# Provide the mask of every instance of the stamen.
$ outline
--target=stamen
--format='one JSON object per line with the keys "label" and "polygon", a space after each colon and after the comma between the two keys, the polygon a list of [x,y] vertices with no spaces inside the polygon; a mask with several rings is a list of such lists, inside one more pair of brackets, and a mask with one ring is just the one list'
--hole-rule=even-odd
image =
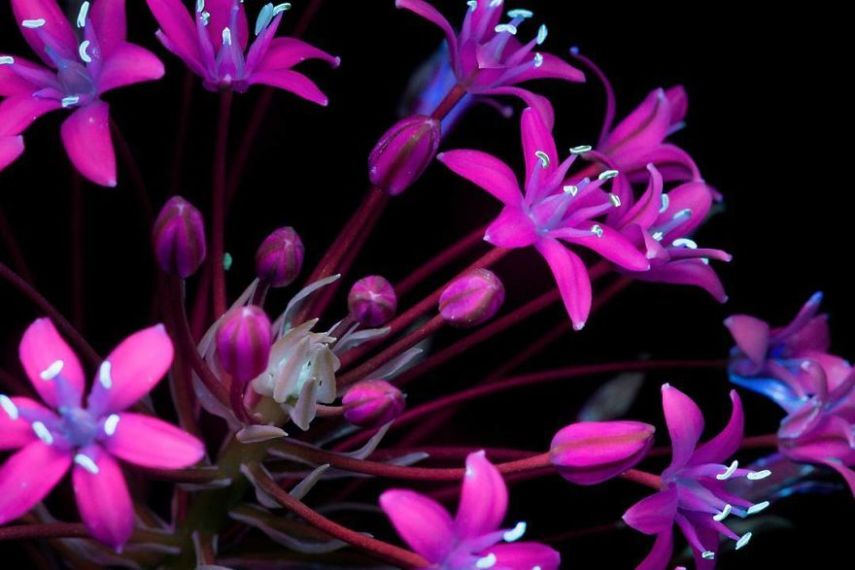
{"label": "stamen", "polygon": [[83,2],[80,8],[77,19],[77,28],[83,28],[85,27],[89,9],[90,7],[90,3],[88,0]]}
{"label": "stamen", "polygon": [[540,68],[543,64],[544,59],[542,54],[538,52],[536,52],[533,60],[535,68]]}
{"label": "stamen", "polygon": [[4,410],[11,420],[17,420],[19,416],[19,411],[17,407],[14,403],[8,396],[4,395],[0,395],[0,407]]}
{"label": "stamen", "polygon": [[717,479],[723,481],[729,479],[737,469],[739,464],[738,460],[734,460],[724,473],[715,476]]}
{"label": "stamen", "polygon": [[675,247],[685,247],[691,249],[696,249],[699,247],[695,241],[688,238],[680,238],[673,241],[672,244]]}
{"label": "stamen", "polygon": [[227,27],[223,29],[222,34],[222,44],[225,46],[230,46],[232,43],[232,39],[231,30]]}
{"label": "stamen", "polygon": [[509,24],[498,24],[494,29],[496,33],[501,33],[506,32],[512,35],[517,35],[517,29],[515,25]]}
{"label": "stamen", "polygon": [[468,0],[466,3],[469,8],[473,11],[477,9],[478,5],[478,4],[477,0]]}
{"label": "stamen", "polygon": [[569,152],[574,155],[579,155],[584,154],[593,150],[593,147],[589,145],[579,145],[569,149]]}
{"label": "stamen", "polygon": [[205,0],[197,0],[196,3],[196,12],[200,13],[204,11],[205,7]]}
{"label": "stamen", "polygon": [[748,544],[752,537],[752,532],[747,532],[737,541],[735,549],[738,550],[742,548]]}
{"label": "stamen", "polygon": [[98,474],[100,470],[96,463],[89,457],[83,454],[75,454],[74,462],[82,467],[87,471],[92,474]]}
{"label": "stamen", "polygon": [[23,20],[21,23],[22,26],[29,29],[37,29],[43,27],[46,23],[45,19],[41,18],[36,19],[31,19]]}
{"label": "stamen", "polygon": [[61,373],[65,363],[61,360],[56,360],[43,371],[40,374],[40,378],[43,380],[48,381],[52,380]]}
{"label": "stamen", "polygon": [[652,233],[652,238],[656,241],[660,241],[664,238],[664,233],[660,231],[659,231]]}
{"label": "stamen", "polygon": [[688,208],[681,210],[674,214],[673,219],[677,220],[675,219],[686,218],[691,217],[692,213],[692,210]]}
{"label": "stamen", "polygon": [[760,512],[766,509],[770,505],[770,501],[764,501],[753,505],[747,509],[747,514],[752,515]]}
{"label": "stamen", "polygon": [[726,503],[721,512],[713,516],[713,519],[717,522],[721,522],[731,514],[732,510],[732,505]]}
{"label": "stamen", "polygon": [[746,478],[753,481],[765,479],[773,473],[769,470],[763,470],[761,471],[751,472],[747,474]]}
{"label": "stamen", "polygon": [[76,96],[69,96],[62,98],[61,103],[63,108],[67,108],[77,104],[80,100],[80,97],[75,95]]}
{"label": "stamen", "polygon": [[111,367],[111,363],[108,361],[104,361],[100,367],[98,372],[99,380],[102,386],[106,389],[110,389],[112,386]]}
{"label": "stamen", "polygon": [[265,30],[270,23],[273,17],[273,6],[271,2],[262,7],[258,15],[255,26],[255,35],[257,36],[261,34],[261,32]]}
{"label": "stamen", "polygon": [[50,445],[53,443],[54,439],[52,435],[45,425],[40,421],[34,421],[31,426],[33,430],[39,439],[43,441],[45,444]]}
{"label": "stamen", "polygon": [[535,152],[535,156],[540,160],[541,167],[546,168],[550,165],[550,159],[548,155],[543,151],[539,150]]}
{"label": "stamen", "polygon": [[514,19],[518,18],[527,19],[533,17],[534,13],[532,11],[524,9],[515,9],[507,12],[508,17]]}
{"label": "stamen", "polygon": [[519,522],[513,529],[504,533],[503,537],[506,542],[514,542],[520,539],[525,534],[527,527],[526,522]]}
{"label": "stamen", "polygon": [[120,416],[116,414],[112,414],[105,420],[104,427],[104,431],[107,436],[113,436],[120,420]]}
{"label": "stamen", "polygon": [[610,192],[609,197],[614,207],[620,207],[622,204],[620,197],[615,194],[611,193]]}
{"label": "stamen", "polygon": [[615,170],[604,170],[597,178],[601,181],[606,181],[614,178],[619,175],[619,171]]}
{"label": "stamen", "polygon": [[79,46],[78,50],[80,59],[85,63],[91,63],[92,59],[90,55],[87,52],[87,50],[90,45],[90,40],[84,40]]}
{"label": "stamen", "polygon": [[200,14],[200,18],[201,20],[203,25],[207,27],[210,21],[210,13],[208,12],[203,12],[201,13]]}
{"label": "stamen", "polygon": [[493,8],[496,7],[500,6],[503,4],[503,0],[491,0],[489,7]]}
{"label": "stamen", "polygon": [[594,224],[591,229],[591,233],[597,236],[598,238],[602,238],[604,234],[604,231],[602,227],[598,224]]}
{"label": "stamen", "polygon": [[659,210],[660,214],[665,212],[669,207],[670,203],[670,199],[668,195],[666,194],[662,194],[661,197],[661,206]]}
{"label": "stamen", "polygon": [[537,33],[536,40],[537,45],[542,45],[546,39],[548,35],[548,30],[545,24],[542,24],[539,28]]}
{"label": "stamen", "polygon": [[715,553],[711,551],[705,550],[701,555],[703,559],[708,560],[714,560],[715,558]]}
{"label": "stamen", "polygon": [[497,558],[495,554],[491,553],[483,557],[478,560],[475,565],[477,569],[488,569],[493,567],[497,563]]}
{"label": "stamen", "polygon": [[291,9],[292,5],[286,2],[287,3],[281,3],[273,7],[273,15],[274,17],[281,13]]}
{"label": "stamen", "polygon": [[233,263],[233,258],[231,254],[227,252],[224,255],[223,262],[223,266],[225,271],[229,271],[230,270]]}
{"label": "stamen", "polygon": [[15,63],[14,57],[10,56],[0,56],[0,65],[10,65]]}
{"label": "stamen", "polygon": [[578,194],[579,190],[578,186],[574,185],[567,185],[563,187],[563,191],[568,194],[575,197]]}

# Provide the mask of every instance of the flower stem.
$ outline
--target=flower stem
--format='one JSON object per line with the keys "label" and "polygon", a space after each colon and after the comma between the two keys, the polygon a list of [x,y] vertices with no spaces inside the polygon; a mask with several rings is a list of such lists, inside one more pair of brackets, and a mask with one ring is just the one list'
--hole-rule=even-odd
{"label": "flower stem", "polygon": [[779,443],[779,439],[777,433],[766,434],[757,436],[745,437],[742,442],[740,449],[749,449],[773,447],[778,447]]}
{"label": "flower stem", "polygon": [[111,120],[110,124],[112,136],[120,156],[134,187],[137,200],[140,206],[147,229],[152,228],[154,221],[154,211],[141,169],[133,153],[127,140],[118,126],[115,122]]}
{"label": "flower stem", "polygon": [[649,487],[656,490],[660,490],[662,484],[661,477],[650,473],[634,469],[630,469],[620,475],[621,478]]}
{"label": "flower stem", "polygon": [[[7,541],[30,540],[60,538],[80,538],[94,540],[83,523],[70,523],[56,522],[50,523],[22,524],[4,527],[0,527],[0,542]],[[141,529],[135,531],[130,540],[131,543],[140,542],[163,543],[164,536]]]}
{"label": "flower stem", "polygon": [[426,279],[434,275],[441,269],[453,262],[482,242],[485,228],[480,227],[438,254],[395,285],[395,292],[401,298]]}
{"label": "flower stem", "polygon": [[9,256],[10,261],[18,273],[28,282],[34,283],[33,275],[26,261],[25,257],[11,225],[2,208],[0,208],[0,238]]}
{"label": "flower stem", "polygon": [[83,330],[85,312],[84,307],[84,286],[85,272],[84,267],[85,261],[84,256],[85,250],[84,227],[84,209],[82,185],[82,177],[72,168],[71,195],[70,238],[69,243],[71,251],[71,292],[72,302],[71,319],[78,330]]}
{"label": "flower stem", "polygon": [[456,84],[437,106],[430,117],[437,120],[441,120],[447,116],[461,100],[465,96],[467,92],[465,88],[459,84]]}
{"label": "flower stem", "polygon": [[229,89],[220,93],[219,117],[213,162],[212,197],[212,229],[211,240],[212,244],[211,269],[213,276],[214,311],[217,318],[226,312],[226,288],[224,262],[225,250],[225,204],[226,182],[226,161],[229,126],[233,94]]}

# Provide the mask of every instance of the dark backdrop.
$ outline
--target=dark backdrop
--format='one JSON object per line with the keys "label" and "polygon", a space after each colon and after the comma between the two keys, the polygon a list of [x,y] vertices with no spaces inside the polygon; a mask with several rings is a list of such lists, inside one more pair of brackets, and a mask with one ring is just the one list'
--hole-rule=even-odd
{"label": "dark backdrop", "polygon": [[[729,313],[749,311],[783,324],[813,291],[824,290],[837,352],[850,357],[855,326],[849,275],[852,195],[848,159],[852,121],[848,100],[847,18],[830,3],[755,13],[742,4],[643,3],[627,7],[612,3],[541,2],[526,3],[551,30],[545,49],[559,53],[576,44],[608,72],[618,91],[619,116],[626,113],[654,87],[683,83],[690,95],[689,127],[675,138],[696,157],[706,179],[726,196],[726,210],[704,228],[698,239],[733,252],[734,262],[721,269],[732,301],[722,308],[699,291],[663,286],[635,285],[592,319],[584,334],[568,336],[529,370],[560,363],[599,361],[637,356],[718,358],[725,355],[730,343],[720,321]],[[331,73],[322,63],[305,67],[331,97],[329,109],[320,109],[286,94],[278,94],[257,143],[230,218],[228,248],[236,260],[229,280],[234,293],[252,276],[251,256],[259,241],[276,225],[293,224],[305,238],[309,263],[317,259],[367,188],[365,157],[380,133],[390,125],[410,72],[439,45],[438,30],[412,15],[395,9],[392,0],[361,1],[327,0],[306,35],[309,41],[342,57],[342,68]],[[143,211],[123,168],[118,189],[83,188],[84,330],[97,348],[105,351],[123,335],[149,322],[152,266]],[[70,311],[72,294],[70,168],[58,142],[58,114],[43,119],[26,133],[27,154],[0,176],[0,204],[17,232],[40,289],[62,309]],[[375,271],[399,279],[433,252],[494,216],[497,207],[487,196],[440,168],[432,168],[420,184],[394,202],[353,275]],[[155,23],[138,0],[130,11],[131,37],[161,53],[169,71],[165,81],[118,91],[109,96],[114,117],[142,168],[155,207],[168,196],[183,67],[154,41]],[[792,521],[789,528],[757,532],[751,545],[737,555],[724,554],[722,568],[746,568],[811,560],[825,567],[845,567],[853,512],[847,492],[826,496],[795,497],[777,504],[774,512]],[[594,380],[566,387],[508,396],[471,407],[438,442],[542,448],[556,429],[569,422]],[[535,535],[615,521],[638,493],[622,482],[582,493],[558,480],[520,486],[513,496],[514,516],[525,514]],[[180,192],[207,211],[216,98],[195,89]],[[586,87],[545,83],[539,91],[551,95],[557,110],[559,147],[593,141],[602,116],[602,90],[593,80]],[[659,420],[656,385],[670,380],[699,399],[713,429],[726,421],[728,385],[720,374],[653,375],[631,415]],[[411,398],[472,381],[502,355],[563,317],[557,310],[434,374],[429,389],[415,387]],[[568,568],[624,568],[642,557],[651,541],[626,531],[562,544]],[[447,142],[446,148],[477,146],[518,162],[518,123],[477,108]],[[16,340],[34,313],[11,289],[1,284],[0,366],[17,372]],[[537,257],[520,254],[500,266],[512,304],[546,288],[547,276]],[[749,434],[772,432],[780,416],[773,405],[746,395]],[[3,51],[28,53],[5,7],[0,18]],[[238,134],[255,103],[257,92],[238,97],[235,117]],[[463,1],[437,2],[452,19],[463,15]],[[305,2],[296,2],[290,23],[296,22]]]}

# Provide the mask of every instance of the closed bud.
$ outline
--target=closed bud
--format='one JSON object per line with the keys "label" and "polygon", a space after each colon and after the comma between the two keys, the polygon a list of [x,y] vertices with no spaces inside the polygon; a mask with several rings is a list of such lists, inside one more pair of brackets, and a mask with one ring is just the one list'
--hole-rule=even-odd
{"label": "closed bud", "polygon": [[565,479],[579,485],[593,485],[607,480],[632,468],[646,456],[652,445],[655,428],[648,424],[632,421],[612,421],[608,422],[582,422],[569,425],[557,433],[552,441],[550,449],[550,461]]}
{"label": "closed bud", "polygon": [[272,287],[285,287],[294,281],[300,273],[304,258],[304,248],[301,238],[292,227],[284,227],[276,230],[263,241],[256,253],[255,260],[257,277],[264,283]]}
{"label": "closed bud", "polygon": [[385,424],[399,417],[405,408],[405,401],[403,395],[399,389],[383,380],[366,380],[356,384],[347,391],[342,400],[345,419],[352,424],[361,427],[377,427]]}
{"label": "closed bud", "polygon": [[394,290],[390,282],[381,276],[368,276],[356,282],[351,289],[348,296],[348,307],[353,318],[363,325],[371,327],[382,326],[391,320],[397,310],[397,298]]}
{"label": "closed bud", "polygon": [[216,340],[216,352],[219,366],[240,383],[245,383],[261,374],[267,368],[272,342],[272,327],[268,317],[259,307],[252,305],[233,309],[225,315],[217,331]]}
{"label": "closed bud", "polygon": [[418,179],[436,155],[441,137],[441,127],[439,121],[423,115],[415,115],[401,120],[385,133],[369,155],[369,176],[372,184],[390,195],[400,194]]}
{"label": "closed bud", "polygon": [[205,260],[206,254],[206,245],[204,223],[202,215],[195,207],[180,196],[174,196],[166,202],[155,221],[152,234],[155,257],[163,271],[170,275],[186,278],[194,274]]}
{"label": "closed bud", "polygon": [[454,326],[461,327],[470,327],[479,325],[489,320],[497,313],[504,301],[505,295],[504,287],[500,279],[492,272],[486,269],[481,268],[470,271],[453,281],[442,293],[439,300],[439,311],[444,320]]}

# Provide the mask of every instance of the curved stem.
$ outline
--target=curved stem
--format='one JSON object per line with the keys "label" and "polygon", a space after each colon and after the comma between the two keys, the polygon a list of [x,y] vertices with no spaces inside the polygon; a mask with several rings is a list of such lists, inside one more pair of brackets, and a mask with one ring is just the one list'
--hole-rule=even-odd
{"label": "curved stem", "polygon": [[441,252],[418,268],[405,278],[395,285],[394,289],[399,298],[404,296],[423,281],[432,276],[438,271],[456,260],[483,241],[485,227],[480,227]]}
{"label": "curved stem", "polygon": [[649,487],[658,491],[661,489],[662,485],[661,477],[657,475],[635,469],[631,469],[619,475],[623,479],[637,483]]}
{"label": "curved stem", "polygon": [[0,238],[9,256],[11,262],[17,272],[28,282],[33,283],[34,281],[33,275],[26,261],[25,257],[11,225],[2,208],[0,208]]}
{"label": "curved stem", "polygon": [[[81,538],[94,540],[83,523],[72,523],[57,522],[49,523],[22,524],[4,527],[0,527],[0,542],[7,541],[29,540],[63,538]],[[131,537],[130,542],[150,542],[163,543],[165,536],[138,528]]]}
{"label": "curved stem", "polygon": [[212,245],[211,266],[213,274],[213,290],[215,315],[220,316],[226,312],[226,288],[224,262],[225,250],[225,204],[226,182],[226,161],[230,115],[233,94],[229,89],[221,93],[220,98],[219,115],[215,151],[213,160],[212,201],[212,230],[211,239]]}

